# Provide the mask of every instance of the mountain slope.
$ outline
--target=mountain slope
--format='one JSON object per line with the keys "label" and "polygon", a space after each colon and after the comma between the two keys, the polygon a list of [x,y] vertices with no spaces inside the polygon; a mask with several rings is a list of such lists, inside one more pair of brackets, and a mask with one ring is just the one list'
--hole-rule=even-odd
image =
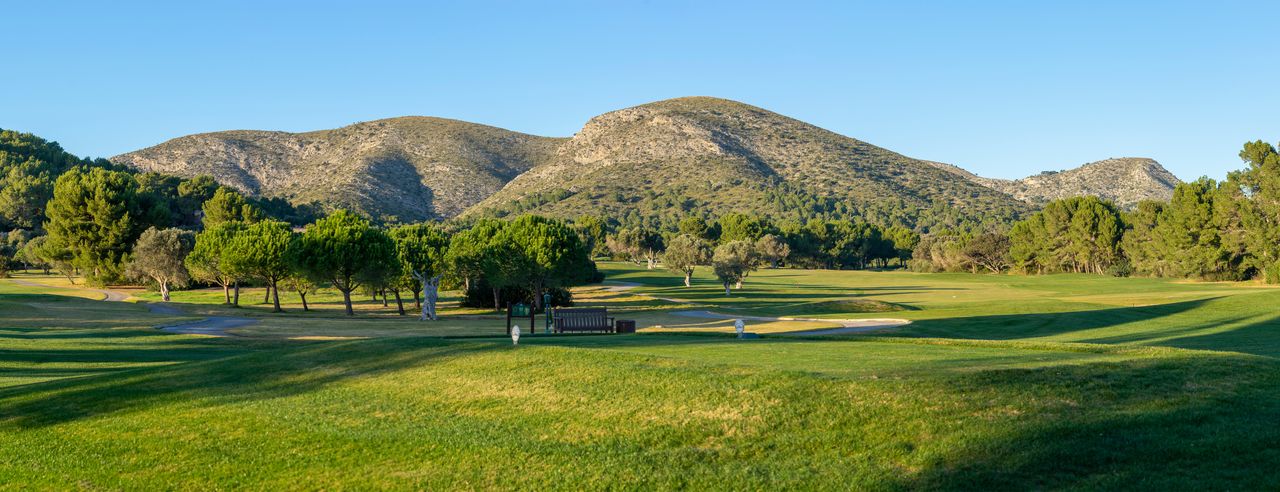
{"label": "mountain slope", "polygon": [[917,160],[787,117],[738,102],[704,97],[691,97],[656,102],[595,116],[545,163],[516,178],[497,193],[470,210],[465,215],[502,214],[526,211],[565,216],[591,212],[619,218],[631,214],[664,219],[690,213],[722,214],[731,211],[751,211],[782,217],[828,213],[857,214],[876,221],[911,220],[924,209],[935,209],[935,214],[966,218],[1015,215],[1029,208],[1011,197]]}
{"label": "mountain slope", "polygon": [[563,139],[540,137],[462,121],[424,117],[403,117],[355,124],[338,129],[301,133],[261,131],[227,131],[179,137],[162,144],[111,158],[116,162],[142,169],[188,177],[203,174],[212,175],[217,181],[255,195],[286,198],[295,203],[318,202],[331,207],[346,207],[377,217],[395,216],[405,221],[452,217],[500,189],[505,183],[546,159]]}
{"label": "mountain slope", "polygon": [[1113,201],[1123,208],[1129,208],[1144,200],[1168,200],[1180,180],[1156,161],[1148,158],[1112,158],[1083,165],[1077,168],[1058,172],[1049,171],[1018,180],[1006,180],[980,177],[958,167],[942,163],[931,163],[936,166],[972,181],[1037,205],[1056,199],[1074,196],[1090,195]]}

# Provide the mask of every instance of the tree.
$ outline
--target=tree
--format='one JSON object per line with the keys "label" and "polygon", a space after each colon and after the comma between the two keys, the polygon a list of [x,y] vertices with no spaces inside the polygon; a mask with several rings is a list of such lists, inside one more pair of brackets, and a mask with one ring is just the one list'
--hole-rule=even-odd
{"label": "tree", "polygon": [[769,228],[765,221],[756,216],[739,213],[730,213],[723,216],[718,220],[720,231],[719,241],[725,243],[742,240],[754,242],[766,233]]}
{"label": "tree", "polygon": [[28,247],[35,256],[61,274],[72,284],[75,284],[76,268],[74,264],[74,256],[70,250],[57,239],[49,236],[40,236],[29,242]]}
{"label": "tree", "polygon": [[450,238],[444,230],[432,224],[421,223],[393,228],[389,234],[395,242],[399,263],[402,267],[400,282],[394,289],[400,313],[404,315],[402,302],[399,295],[399,285],[408,285],[414,293],[415,299],[421,290],[423,302],[421,320],[436,320],[435,311],[436,290],[445,267]]}
{"label": "tree", "polygon": [[250,223],[261,220],[264,215],[261,210],[249,203],[244,196],[233,190],[226,188],[218,188],[210,198],[202,204],[203,217],[202,221],[205,228],[207,229],[224,222],[235,221]]}
{"label": "tree", "polygon": [[326,281],[343,293],[347,316],[354,316],[351,300],[351,293],[369,273],[385,269],[394,261],[396,250],[394,241],[384,232],[374,227],[366,220],[346,210],[339,210],[309,226],[299,240],[298,265],[309,278],[317,282]]}
{"label": "tree", "polygon": [[578,232],[583,243],[593,257],[604,255],[608,255],[607,241],[609,229],[608,222],[603,218],[593,215],[583,215],[575,219],[573,225],[574,229]]}
{"label": "tree", "polygon": [[758,239],[755,244],[755,248],[761,259],[770,263],[771,268],[778,268],[780,262],[790,254],[790,246],[779,237],[772,234],[766,234]]}
{"label": "tree", "polygon": [[709,246],[700,238],[691,234],[682,234],[671,240],[671,241],[663,256],[663,262],[665,266],[673,271],[682,273],[684,277],[684,286],[690,287],[693,273],[696,266],[706,264],[710,258]]}
{"label": "tree", "polygon": [[746,241],[735,241],[723,244],[715,249],[712,260],[713,269],[716,276],[723,284],[726,296],[730,295],[731,286],[741,287],[743,281],[749,273],[758,267],[758,258],[752,244]]}
{"label": "tree", "polygon": [[292,231],[288,224],[280,221],[264,221],[251,224],[236,233],[224,253],[229,271],[244,274],[262,279],[272,297],[275,312],[282,312],[279,300],[278,283],[289,276],[291,269],[289,248],[295,244]]}
{"label": "tree", "polygon": [[44,206],[52,196],[53,184],[47,175],[33,175],[19,174],[0,181],[0,218],[5,218],[13,226],[30,229],[41,226]]}
{"label": "tree", "polygon": [[576,233],[562,221],[534,215],[525,215],[511,222],[503,229],[500,240],[512,245],[519,258],[513,270],[514,277],[533,291],[535,308],[543,309],[542,294],[547,287],[567,287],[587,280],[595,271],[595,265]]}
{"label": "tree", "polygon": [[[245,224],[238,221],[231,221],[217,224],[197,234],[193,251],[186,257],[185,264],[192,277],[200,281],[214,283],[224,290],[224,303],[238,306],[239,292],[239,277],[232,263],[228,263],[224,260],[234,257],[234,252],[229,251],[231,244],[238,234],[245,229]],[[235,297],[233,302],[230,290],[235,286]]]}
{"label": "tree", "polygon": [[695,216],[687,216],[679,221],[677,228],[679,234],[686,234],[701,239],[709,239],[708,234],[709,228],[706,222],[703,218]]}
{"label": "tree", "polygon": [[893,226],[885,229],[883,236],[892,244],[894,257],[898,260],[899,264],[903,265],[912,258],[912,253],[920,242],[920,235],[910,229],[899,226]]}
{"label": "tree", "polygon": [[126,269],[126,274],[129,278],[154,282],[158,287],[164,302],[170,302],[170,288],[184,286],[189,280],[189,274],[184,264],[184,260],[191,250],[194,242],[194,234],[174,228],[161,230],[151,227],[142,233],[133,249],[133,253]]}
{"label": "tree", "polygon": [[46,221],[46,205],[52,197],[55,179],[70,169],[81,166],[91,166],[97,164],[69,154],[56,143],[48,141],[31,134],[7,130],[0,130],[0,231],[16,228],[31,230],[39,229]]}
{"label": "tree", "polygon": [[971,266],[971,271],[975,273],[979,267],[993,273],[1000,273],[1009,267],[1009,257],[1010,241],[1007,235],[995,232],[985,232],[970,239],[963,249],[963,255]]}
{"label": "tree", "polygon": [[495,311],[501,309],[500,293],[502,288],[516,283],[516,273],[524,268],[519,264],[525,260],[516,250],[514,245],[502,240],[508,223],[495,219],[480,219],[470,228],[453,236],[447,249],[445,262],[454,277],[463,282],[465,290],[470,291],[474,281],[484,279],[492,292]]}
{"label": "tree", "polygon": [[19,248],[15,254],[15,259],[21,262],[28,268],[37,268],[42,270],[46,275],[50,273],[52,266],[40,257],[39,250],[47,239],[47,236],[37,236],[28,240]]}
{"label": "tree", "polygon": [[66,248],[70,253],[74,264],[84,270],[87,278],[94,283],[101,284],[120,279],[121,268],[124,257],[142,232],[142,223],[136,219],[143,215],[137,193],[138,184],[128,173],[93,168],[86,171],[74,169],[60,176],[55,183],[53,196],[47,207],[48,221],[45,226],[53,242]]}
{"label": "tree", "polygon": [[655,231],[641,227],[624,229],[620,231],[608,241],[609,249],[615,253],[637,263],[643,262],[647,264],[647,269],[654,269],[664,247],[662,235]]}
{"label": "tree", "polygon": [[1024,272],[1049,273],[1056,272],[1101,273],[1121,259],[1120,242],[1124,227],[1120,214],[1113,204],[1091,196],[1054,200],[1031,217],[1014,225],[1010,233],[1010,258],[1014,266]]}
{"label": "tree", "polygon": [[304,311],[309,311],[309,306],[306,297],[309,293],[313,292],[317,287],[316,283],[300,273],[292,271],[283,281],[287,289],[299,295]]}

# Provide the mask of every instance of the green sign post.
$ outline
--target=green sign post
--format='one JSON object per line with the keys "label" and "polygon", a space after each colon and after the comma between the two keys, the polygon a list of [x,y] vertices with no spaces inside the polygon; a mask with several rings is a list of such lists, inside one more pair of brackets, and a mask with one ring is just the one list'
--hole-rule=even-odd
{"label": "green sign post", "polygon": [[532,335],[536,326],[533,310],[530,305],[522,303],[517,303],[513,304],[509,304],[506,318],[507,324],[506,331],[509,336],[511,333],[512,319],[515,318],[529,317],[529,330]]}

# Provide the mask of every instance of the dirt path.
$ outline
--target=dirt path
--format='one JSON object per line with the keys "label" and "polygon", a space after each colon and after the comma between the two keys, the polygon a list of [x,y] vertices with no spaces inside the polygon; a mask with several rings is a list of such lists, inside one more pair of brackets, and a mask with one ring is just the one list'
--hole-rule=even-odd
{"label": "dirt path", "polygon": [[255,324],[258,320],[249,318],[216,316],[199,320],[157,327],[160,330],[173,333],[204,335],[222,337],[232,336],[227,330]]}
{"label": "dirt path", "polygon": [[833,328],[774,333],[784,335],[831,335],[861,333],[905,325],[911,321],[900,319],[831,319],[787,317],[772,317],[722,314],[710,311],[675,311],[670,314],[679,316],[708,319],[737,319],[772,322],[784,321],[826,322],[840,324],[841,328]]}
{"label": "dirt path", "polygon": [[128,294],[115,291],[85,287],[77,287],[55,286],[49,285],[17,279],[8,279],[14,283],[23,286],[45,288],[55,288],[81,290],[95,292],[103,295],[102,301],[117,302],[125,302],[130,297]]}
{"label": "dirt path", "polygon": [[[196,334],[222,337],[231,336],[226,330],[251,325],[257,323],[258,319],[237,317],[214,316],[202,319],[170,325],[156,326],[157,329],[168,332],[186,334]],[[110,290],[81,287],[54,286],[16,279],[8,279],[16,284],[31,287],[69,289],[90,291],[102,294],[104,297],[100,300],[106,302],[126,302],[130,298],[129,294]],[[145,303],[150,313],[171,316],[184,316],[189,314],[178,307],[165,303]]]}

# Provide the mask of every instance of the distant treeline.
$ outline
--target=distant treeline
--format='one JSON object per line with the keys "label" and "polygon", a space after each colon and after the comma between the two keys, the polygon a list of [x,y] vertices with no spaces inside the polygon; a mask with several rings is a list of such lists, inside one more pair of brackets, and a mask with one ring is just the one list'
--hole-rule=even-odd
{"label": "distant treeline", "polygon": [[1039,212],[1003,231],[931,234],[924,237],[913,253],[912,268],[922,271],[1009,271],[1031,274],[1070,272],[1222,280],[1262,279],[1270,283],[1280,283],[1280,156],[1273,145],[1260,141],[1247,143],[1239,155],[1248,167],[1232,173],[1221,183],[1207,178],[1177,185],[1169,202],[1144,201],[1131,211],[1122,211],[1110,203],[1091,197],[1077,197],[1050,202]]}

